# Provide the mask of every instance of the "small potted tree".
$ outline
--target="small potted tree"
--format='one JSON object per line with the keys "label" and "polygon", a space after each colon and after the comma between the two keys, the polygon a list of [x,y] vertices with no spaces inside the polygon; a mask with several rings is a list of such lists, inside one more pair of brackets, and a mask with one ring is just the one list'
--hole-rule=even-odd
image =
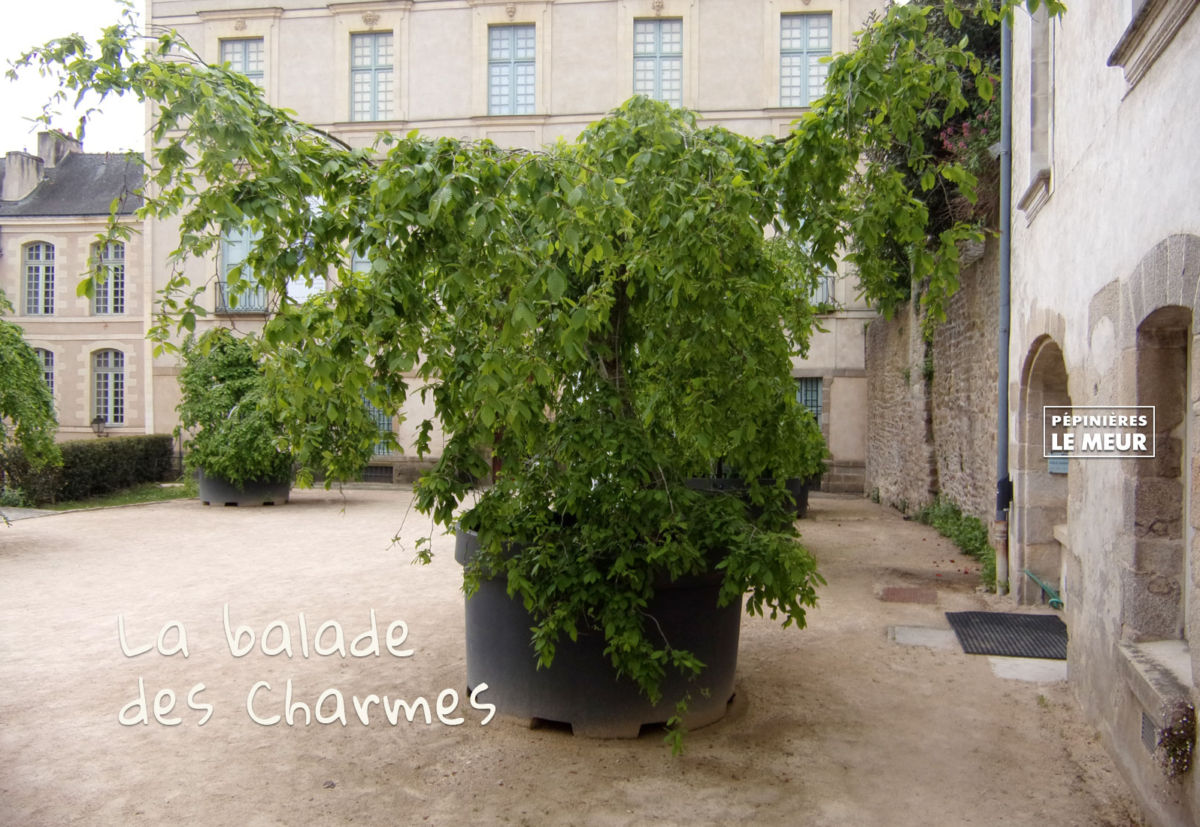
{"label": "small potted tree", "polygon": [[249,504],[286,504],[291,486],[292,459],[276,445],[280,430],[271,412],[263,405],[264,377],[250,342],[225,328],[213,328],[197,339],[189,337],[183,347],[183,366],[180,373],[181,401],[177,409],[180,417],[177,437],[186,431],[189,435],[184,439],[185,467],[197,474],[200,499],[206,504],[244,505]]}

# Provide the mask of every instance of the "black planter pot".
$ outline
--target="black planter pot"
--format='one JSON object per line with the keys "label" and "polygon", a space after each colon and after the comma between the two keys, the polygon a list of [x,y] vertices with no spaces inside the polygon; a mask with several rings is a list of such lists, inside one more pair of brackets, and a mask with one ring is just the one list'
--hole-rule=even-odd
{"label": "black planter pot", "polygon": [[275,481],[249,481],[236,486],[223,478],[210,476],[198,471],[198,482],[199,498],[205,505],[220,504],[231,506],[284,504],[288,502],[291,485],[291,480]]}
{"label": "black planter pot", "polygon": [[[737,477],[707,477],[690,479],[686,483],[692,489],[706,492],[739,495],[746,490],[746,483]],[[796,478],[786,478],[785,484],[795,503],[795,515],[797,519],[804,519],[807,513],[809,490],[819,489],[821,475],[819,474],[806,479]],[[757,516],[757,509],[751,508],[752,516]]]}
{"label": "black planter pot", "polygon": [[[664,724],[675,712],[675,702],[689,692],[692,697],[683,724],[691,730],[723,718],[733,694],[742,608],[741,601],[719,608],[720,577],[689,578],[659,587],[648,608],[672,646],[693,652],[706,667],[693,682],[671,673],[662,681],[663,701],[652,705],[631,680],[616,677],[609,658],[603,654],[603,634],[580,634],[576,642],[560,639],[552,666],[539,669],[530,639],[531,618],[519,599],[509,598],[504,580],[485,580],[466,604],[467,682],[469,692],[486,682],[487,688],[480,699],[496,706],[498,713],[535,722],[555,722],[570,725],[575,734],[603,738],[633,738],[645,724]],[[475,532],[459,532],[456,543],[456,560],[465,565],[479,549]]]}

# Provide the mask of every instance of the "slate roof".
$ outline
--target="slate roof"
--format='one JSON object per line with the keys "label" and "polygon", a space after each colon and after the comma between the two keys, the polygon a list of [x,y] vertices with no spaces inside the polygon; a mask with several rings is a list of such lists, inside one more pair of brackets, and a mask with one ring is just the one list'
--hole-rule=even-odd
{"label": "slate roof", "polygon": [[30,194],[21,200],[0,202],[0,217],[81,216],[108,216],[113,198],[124,196],[118,212],[127,215],[142,205],[142,198],[131,193],[141,182],[143,174],[143,162],[140,155],[120,153],[71,153],[62,159],[56,166],[45,171],[45,177]]}

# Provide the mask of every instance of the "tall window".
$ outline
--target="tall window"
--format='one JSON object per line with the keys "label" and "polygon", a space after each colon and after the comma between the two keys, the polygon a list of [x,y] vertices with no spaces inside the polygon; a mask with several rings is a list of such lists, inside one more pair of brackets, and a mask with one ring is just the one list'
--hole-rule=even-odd
{"label": "tall window", "polygon": [[29,315],[49,315],[54,313],[54,266],[55,250],[54,245],[43,242],[35,242],[25,246],[23,255],[24,267],[25,313]]}
{"label": "tall window", "polygon": [[124,423],[124,355],[121,351],[109,349],[95,352],[93,358],[94,415],[102,418],[109,425],[120,425]]}
{"label": "tall window", "polygon": [[248,254],[255,234],[245,228],[235,228],[223,231],[221,239],[221,277],[217,284],[217,311],[223,313],[263,313],[267,311],[267,293],[264,287],[257,284],[253,273],[248,266],[239,271],[243,284],[239,289],[231,288],[229,284],[230,273],[234,268],[242,265]]}
{"label": "tall window", "polygon": [[386,456],[393,452],[388,437],[393,433],[392,426],[392,417],[381,409],[369,402],[364,402],[369,415],[374,419],[379,435],[379,440],[373,445],[373,454],[377,456]]}
{"label": "tall window", "polygon": [[41,348],[35,348],[34,351],[40,362],[44,381],[49,389],[52,396],[54,395],[55,387],[55,369],[54,352]]}
{"label": "tall window", "polygon": [[647,96],[677,106],[682,106],[683,46],[683,28],[681,19],[649,19],[634,21],[634,93]]}
{"label": "tall window", "polygon": [[797,401],[812,412],[818,424],[822,426],[822,390],[823,380],[819,377],[807,377],[797,379]]}
{"label": "tall window", "polygon": [[536,92],[535,56],[536,52],[535,26],[531,24],[489,26],[489,66],[488,111],[489,115],[521,115],[534,113]]}
{"label": "tall window", "polygon": [[351,121],[391,120],[393,111],[393,36],[391,32],[351,34]]}
{"label": "tall window", "polygon": [[264,42],[262,38],[224,40],[220,41],[220,62],[229,64],[232,69],[243,74],[260,88],[264,87]]}
{"label": "tall window", "polygon": [[93,310],[95,314],[122,314],[125,310],[125,283],[124,244],[120,242],[109,242],[94,246],[93,255],[99,275],[103,280],[102,284],[97,280],[94,291]]}
{"label": "tall window", "polygon": [[821,60],[831,55],[832,37],[832,22],[830,14],[786,14],[781,17],[780,76],[780,105],[787,107],[807,107],[824,94],[829,65]]}

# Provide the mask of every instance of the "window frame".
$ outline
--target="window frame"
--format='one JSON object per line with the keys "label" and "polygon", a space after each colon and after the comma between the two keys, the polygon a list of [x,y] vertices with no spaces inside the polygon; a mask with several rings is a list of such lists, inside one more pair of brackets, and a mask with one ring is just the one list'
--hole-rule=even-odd
{"label": "window frame", "polygon": [[55,394],[55,353],[47,348],[37,347],[33,348],[35,354],[38,358],[42,371],[42,376],[53,398]]}
{"label": "window frame", "polygon": [[[633,19],[633,80],[632,93],[645,95],[655,100],[666,102],[675,107],[682,107],[685,93],[685,67],[684,22],[682,17],[657,17],[651,18],[639,17]],[[663,70],[665,61],[674,62],[678,73],[678,88],[676,97],[667,100],[663,92]],[[653,91],[648,93],[639,89],[638,63],[647,60],[652,61],[653,71]],[[678,51],[666,52],[663,47],[664,24],[678,24]],[[638,52],[639,27],[648,25],[653,29],[654,47],[652,52]]]}
{"label": "window frame", "polygon": [[[230,68],[242,74],[262,90],[266,88],[265,68],[267,60],[267,50],[264,36],[255,37],[241,37],[219,38],[218,43],[218,54],[220,62],[230,64]],[[259,48],[258,61],[260,68],[253,71],[249,69],[249,53],[251,44],[257,44]],[[228,58],[226,54],[226,46],[235,46],[239,48],[240,66],[236,65],[234,60]]]}
{"label": "window frame", "polygon": [[372,457],[386,457],[391,456],[395,453],[389,438],[395,436],[394,417],[364,398],[364,405],[368,415],[375,421],[379,437],[372,445]]}
{"label": "window frame", "polygon": [[[537,62],[538,42],[537,24],[520,22],[491,24],[487,25],[487,81],[486,86],[488,116],[525,116],[535,114],[537,110],[538,68]],[[493,71],[494,67],[508,67],[508,95],[502,106],[493,96]],[[525,107],[519,104],[519,76],[518,69],[522,67],[528,67],[532,82],[532,100]],[[500,32],[511,34],[508,45],[511,55],[507,58],[493,57],[493,35]],[[532,45],[533,57],[518,57],[518,34],[527,31]]]}
{"label": "window frame", "polygon": [[[778,100],[780,108],[810,108],[820,96],[812,97],[811,57],[831,57],[833,53],[834,37],[834,20],[832,12],[815,10],[800,12],[782,12],[779,16],[779,36],[778,40],[779,62]],[[800,58],[801,75],[798,87],[804,92],[799,99],[786,95],[786,90],[794,88],[786,82],[792,78],[786,71],[785,63],[790,58]],[[788,30],[786,23],[794,20],[804,20],[803,46],[799,48],[785,48],[785,40]],[[811,22],[817,19],[823,20],[827,26],[827,45],[823,48],[814,48],[811,44]],[[828,73],[826,68],[825,77],[827,82]]]}
{"label": "window frame", "polygon": [[[32,241],[22,245],[21,251],[22,273],[23,315],[34,316],[49,316],[55,314],[55,303],[54,298],[56,249],[53,243],[42,241]],[[32,269],[36,269],[37,273],[36,287],[31,289],[30,277]],[[36,248],[39,252],[39,257],[35,259],[30,256]]]}
{"label": "window frame", "polygon": [[[397,92],[395,80],[396,52],[395,31],[388,29],[368,32],[351,32],[349,42],[349,121],[359,123],[394,120],[396,116],[396,96]],[[361,113],[357,110],[355,98],[355,83],[357,78],[364,75],[369,76],[369,112]],[[371,44],[371,59],[369,65],[355,66],[355,43],[368,38]],[[380,41],[385,37],[389,40],[390,58],[388,63],[379,63]],[[381,108],[380,93],[380,79],[387,79],[389,100],[386,111]]]}
{"label": "window frame", "polygon": [[[125,425],[125,355],[123,351],[113,348],[105,348],[91,352],[92,397],[92,417],[102,417],[107,426],[116,427]],[[103,359],[108,364],[101,364]]]}
{"label": "window frame", "polygon": [[[824,409],[825,397],[823,377],[815,376],[811,377],[796,377],[796,398],[798,403],[813,413],[819,427],[824,431]],[[812,397],[815,392],[816,408],[809,404],[808,399]]]}
{"label": "window frame", "polygon": [[[269,297],[265,287],[259,283],[253,270],[246,262],[250,246],[259,233],[244,227],[223,228],[220,237],[220,258],[215,311],[222,315],[266,314],[269,309]],[[235,295],[228,292],[229,274],[236,267],[242,267],[237,278],[246,284]],[[243,244],[246,250],[238,258],[233,251]],[[230,303],[231,297],[237,300]]]}
{"label": "window frame", "polygon": [[[92,311],[94,315],[124,315],[126,307],[126,286],[125,255],[126,245],[118,240],[94,244],[92,249],[93,271],[98,274],[107,269],[107,274],[102,281],[96,279],[93,283],[93,292]],[[112,254],[119,251],[119,256]]]}

